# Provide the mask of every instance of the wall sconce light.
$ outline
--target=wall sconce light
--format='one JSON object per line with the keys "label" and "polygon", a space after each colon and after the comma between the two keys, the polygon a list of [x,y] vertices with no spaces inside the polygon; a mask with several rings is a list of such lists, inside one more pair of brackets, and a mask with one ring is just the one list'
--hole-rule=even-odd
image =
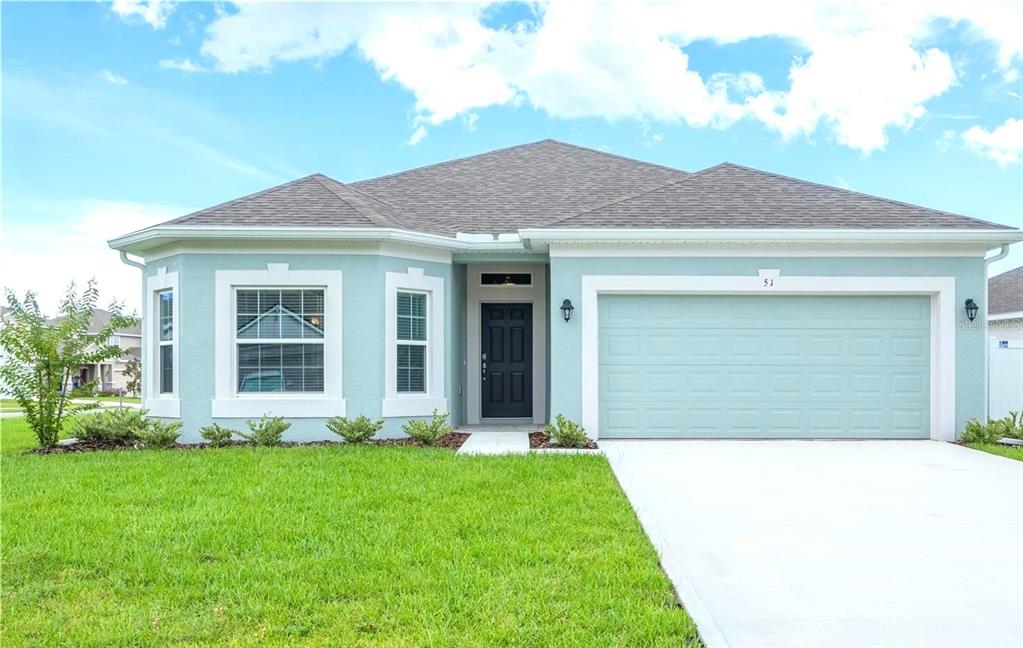
{"label": "wall sconce light", "polygon": [[569,299],[565,299],[562,304],[560,308],[563,317],[565,322],[567,322],[571,319],[574,307]]}
{"label": "wall sconce light", "polygon": [[965,310],[969,321],[974,321],[979,309],[978,305],[974,301],[971,297],[965,301]]}

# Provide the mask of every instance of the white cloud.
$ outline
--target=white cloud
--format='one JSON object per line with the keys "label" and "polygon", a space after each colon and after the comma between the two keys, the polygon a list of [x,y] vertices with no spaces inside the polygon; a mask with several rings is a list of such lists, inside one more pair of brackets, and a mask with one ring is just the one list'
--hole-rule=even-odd
{"label": "white cloud", "polygon": [[425,126],[419,125],[414,131],[408,139],[407,144],[411,146],[414,146],[421,142],[427,135],[427,130]]}
{"label": "white cloud", "polygon": [[[956,85],[958,75],[948,53],[928,44],[957,24],[966,38],[989,46],[993,63],[1009,79],[1023,57],[1023,4],[998,1],[915,0],[838,3],[827,0],[805,0],[781,4],[720,0],[708,5],[653,3],[539,3],[528,21],[513,28],[496,28],[484,22],[485,5],[454,3],[436,5],[240,3],[230,11],[219,11],[207,27],[201,52],[216,70],[229,73],[271,69],[276,64],[307,60],[318,63],[352,50],[374,66],[384,80],[395,82],[413,93],[416,114],[411,141],[423,139],[425,128],[463,117],[487,106],[529,104],[559,118],[631,119],[723,128],[743,119],[754,119],[788,137],[826,131],[839,143],[865,153],[885,147],[890,128],[910,129],[926,112],[927,102]],[[702,73],[692,68],[685,47],[696,41],[735,43],[762,37],[782,38],[804,53],[791,65],[788,87],[766,87],[763,78],[749,71]]]}
{"label": "white cloud", "polygon": [[171,59],[163,59],[159,61],[159,66],[164,69],[174,70],[186,73],[204,73],[210,71],[202,65],[187,58],[179,60]]}
{"label": "white cloud", "polygon": [[174,0],[112,0],[111,10],[124,19],[140,19],[155,29],[161,29],[165,27],[167,18],[174,11],[176,3]]}
{"label": "white cloud", "polygon": [[108,83],[115,85],[123,85],[128,82],[126,78],[107,69],[101,69],[100,74],[101,78]]}
{"label": "white cloud", "polygon": [[1014,163],[1020,163],[1023,155],[1023,119],[1010,118],[992,131],[988,131],[980,126],[975,125],[963,132],[961,136],[967,148],[1004,166]]}
{"label": "white cloud", "polygon": [[[54,313],[69,282],[73,280],[80,287],[91,278],[97,279],[103,307],[113,299],[124,302],[130,309],[140,309],[141,278],[138,270],[122,263],[117,253],[109,248],[106,240],[187,213],[188,209],[165,205],[109,201],[86,200],[70,202],[47,202],[24,207],[6,205],[3,238],[0,244],[0,272],[4,287],[14,289],[20,298],[27,289],[35,291],[46,313]],[[65,224],[57,227],[53,224],[58,222]]]}

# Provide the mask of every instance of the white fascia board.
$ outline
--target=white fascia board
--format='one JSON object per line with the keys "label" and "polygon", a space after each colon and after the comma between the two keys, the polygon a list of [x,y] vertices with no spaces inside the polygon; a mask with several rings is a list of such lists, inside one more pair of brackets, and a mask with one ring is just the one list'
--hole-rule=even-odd
{"label": "white fascia board", "polygon": [[993,314],[989,314],[988,319],[990,321],[996,321],[1016,319],[1023,319],[1023,310],[1016,311]]}
{"label": "white fascia board", "polygon": [[522,239],[539,245],[574,242],[584,243],[601,242],[655,242],[659,243],[678,242],[839,242],[903,243],[907,242],[926,243],[974,243],[992,246],[1023,241],[1023,230],[985,229],[812,229],[636,229],[625,228],[613,229],[600,228],[552,229],[524,229],[519,232]]}
{"label": "white fascia board", "polygon": [[153,227],[110,240],[108,244],[111,248],[135,253],[174,241],[193,240],[250,240],[305,241],[365,241],[392,242],[451,250],[523,251],[521,240],[496,240],[492,237],[487,240],[462,240],[452,237],[388,228],[291,227],[210,226],[181,226],[169,225]]}

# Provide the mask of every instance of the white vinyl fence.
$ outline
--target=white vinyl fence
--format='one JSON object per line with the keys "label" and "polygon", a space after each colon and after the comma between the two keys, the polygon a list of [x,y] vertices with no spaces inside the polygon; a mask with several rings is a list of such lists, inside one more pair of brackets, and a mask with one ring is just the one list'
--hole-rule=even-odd
{"label": "white vinyl fence", "polygon": [[992,337],[989,340],[989,417],[995,419],[1004,417],[1011,411],[1023,411],[1023,340]]}

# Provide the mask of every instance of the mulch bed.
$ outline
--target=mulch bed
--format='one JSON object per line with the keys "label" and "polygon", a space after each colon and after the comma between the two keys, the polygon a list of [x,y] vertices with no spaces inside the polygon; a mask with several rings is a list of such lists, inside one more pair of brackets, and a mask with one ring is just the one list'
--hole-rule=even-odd
{"label": "mulch bed", "polygon": [[[80,441],[72,444],[28,450],[29,454],[64,454],[88,452],[119,451],[127,451],[139,449],[132,443],[125,443]],[[452,432],[438,440],[434,447],[439,447],[458,450],[470,434]],[[427,447],[422,441],[410,438],[400,438],[398,439],[377,439],[369,441],[366,445],[385,446],[406,446]],[[305,442],[283,441],[279,447],[327,446],[345,445],[342,441],[322,440]],[[167,450],[198,450],[217,449],[205,443],[176,443]],[[220,447],[236,447],[252,445],[246,441],[230,440]]]}
{"label": "mulch bed", "polygon": [[[545,431],[537,431],[529,434],[529,445],[530,449],[558,449],[563,447],[553,442],[549,434]],[[581,448],[586,449],[599,449],[595,441],[590,440]]]}

